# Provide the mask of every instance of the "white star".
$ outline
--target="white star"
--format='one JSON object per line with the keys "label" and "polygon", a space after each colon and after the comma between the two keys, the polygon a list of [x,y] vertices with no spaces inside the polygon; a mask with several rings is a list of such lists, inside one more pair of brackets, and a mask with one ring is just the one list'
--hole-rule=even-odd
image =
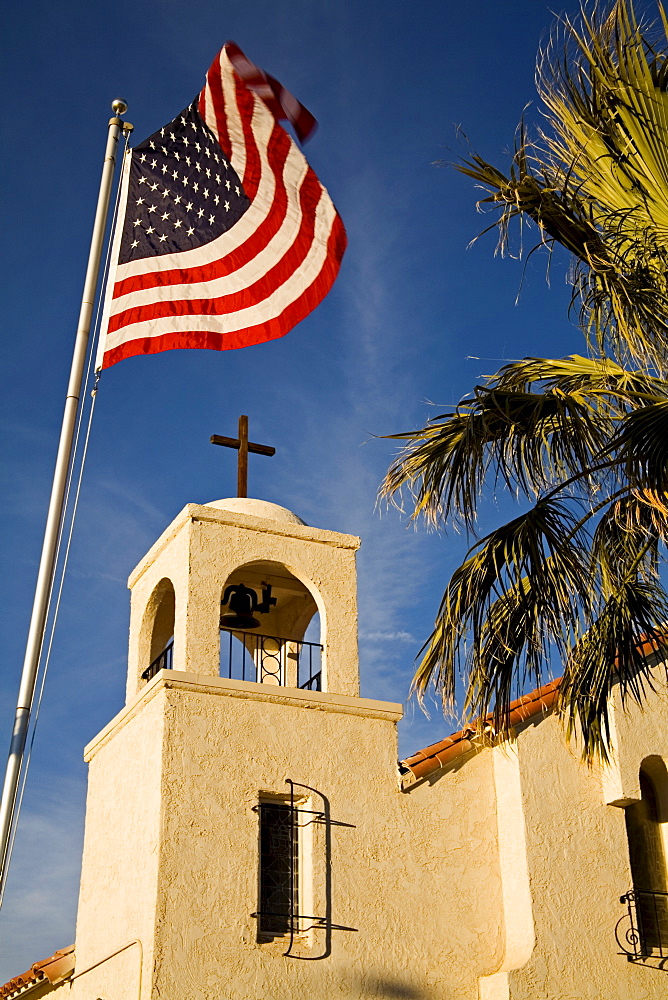
{"label": "white star", "polygon": [[201,208],[200,208],[197,213],[198,218],[202,218],[204,214],[204,210]]}
{"label": "white star", "polygon": [[166,241],[167,237],[167,236],[163,234],[159,237],[159,241],[162,242]]}
{"label": "white star", "polygon": [[162,197],[164,198],[169,196],[170,194],[170,190],[166,188],[165,188],[162,193]]}
{"label": "white star", "polygon": [[180,160],[180,156],[178,152],[176,151],[174,151],[173,155],[177,161]]}
{"label": "white star", "polygon": [[168,155],[166,147],[162,146],[161,145],[161,149],[164,155]]}
{"label": "white star", "polygon": [[146,229],[146,233],[149,234],[150,234],[156,231],[155,230],[154,227],[151,226]]}
{"label": "white star", "polygon": [[189,123],[192,128],[193,128],[196,133],[197,131],[197,125],[193,122],[192,121]]}
{"label": "white star", "polygon": [[210,168],[207,167],[206,170],[206,174],[207,178],[210,178],[211,176],[211,172]]}
{"label": "white star", "polygon": [[211,155],[210,149],[207,145],[204,149],[206,156],[210,157]]}
{"label": "white star", "polygon": [[205,188],[203,191],[203,196],[206,198],[208,198],[209,194],[209,190]]}
{"label": "white star", "polygon": [[199,186],[197,182],[193,182],[193,186],[192,184],[194,190],[197,191],[199,190]]}
{"label": "white star", "polygon": [[139,159],[143,163],[146,159],[146,154],[144,153],[142,153]]}
{"label": "white star", "polygon": [[180,194],[176,196],[175,196],[174,200],[175,204],[178,204],[181,200],[181,196]]}
{"label": "white star", "polygon": [[164,130],[165,132],[164,126],[162,129],[161,127],[160,133],[161,137],[164,137]]}
{"label": "white star", "polygon": [[169,217],[169,213],[163,213],[161,217],[161,218],[163,221],[168,219]]}
{"label": "white star", "polygon": [[181,227],[182,223],[182,221],[180,220],[176,220],[174,224],[174,228],[177,229]]}
{"label": "white star", "polygon": [[151,162],[151,167],[154,168],[157,166],[157,160],[155,159],[154,158]]}
{"label": "white star", "polygon": [[224,157],[222,159],[222,163],[224,168],[227,169],[228,165],[228,164]]}
{"label": "white star", "polygon": [[229,191],[231,186],[229,179],[228,178],[225,182],[226,189]]}
{"label": "white star", "polygon": [[141,184],[146,183],[147,179],[145,176],[141,176],[139,179],[138,183]]}
{"label": "white star", "polygon": [[164,163],[160,171],[164,174],[162,175],[166,174],[168,168],[167,167]]}
{"label": "white star", "polygon": [[181,119],[180,119],[183,126],[185,126],[187,123],[186,119],[182,116],[181,115]]}
{"label": "white star", "polygon": [[240,188],[237,186],[235,186],[235,191],[238,197],[240,194]]}
{"label": "white star", "polygon": [[218,205],[220,200],[218,195],[216,194],[214,197],[214,201],[216,205]]}
{"label": "white star", "polygon": [[137,205],[140,205],[144,203],[144,200],[141,196],[136,202]]}
{"label": "white star", "polygon": [[136,240],[132,242],[131,247],[132,248],[136,248],[138,245],[138,241]]}
{"label": "white star", "polygon": [[216,154],[214,154],[214,158],[217,163],[221,162],[220,161],[220,159],[218,155]]}
{"label": "white star", "polygon": [[189,143],[188,140],[187,136],[184,136],[182,142],[183,140],[184,145],[187,147]]}
{"label": "white star", "polygon": [[191,166],[191,160],[189,156],[186,156],[185,159],[188,166]]}
{"label": "white star", "polygon": [[214,223],[215,219],[216,218],[212,215],[210,215],[209,218],[209,223],[212,224]]}
{"label": "white star", "polygon": [[216,174],[215,177],[216,182],[219,184],[221,184],[221,179],[219,174]]}
{"label": "white star", "polygon": [[230,203],[227,201],[225,201],[224,206],[226,211],[229,211],[230,209]]}
{"label": "white star", "polygon": [[201,147],[199,143],[197,141],[195,144],[195,147],[199,153],[201,151]]}
{"label": "white star", "polygon": [[140,219],[135,219],[137,220],[134,220],[133,224],[135,227],[142,224]]}
{"label": "white star", "polygon": [[172,173],[173,180],[178,178],[178,171],[176,170],[175,169]]}
{"label": "white star", "polygon": [[197,171],[201,171],[201,165],[199,162],[195,162],[195,167]]}
{"label": "white star", "polygon": [[170,137],[173,143],[176,139],[175,134],[172,132],[170,132]]}
{"label": "white star", "polygon": [[149,185],[150,189],[153,191],[157,190],[158,186],[157,182],[152,183],[154,184]]}
{"label": "white star", "polygon": [[149,204],[148,209],[149,214],[154,212],[157,210],[155,205],[150,205]]}
{"label": "white star", "polygon": [[189,184],[189,180],[187,176],[187,175],[184,174],[182,180],[183,185],[186,186]]}
{"label": "white star", "polygon": [[186,206],[186,211],[188,211],[192,210],[193,207],[193,203],[192,202],[188,202]]}
{"label": "white star", "polygon": [[154,150],[156,149],[155,145],[153,141],[150,141],[149,144],[150,148]]}
{"label": "white star", "polygon": [[190,227],[187,231],[187,235],[192,235],[194,232],[194,228]]}

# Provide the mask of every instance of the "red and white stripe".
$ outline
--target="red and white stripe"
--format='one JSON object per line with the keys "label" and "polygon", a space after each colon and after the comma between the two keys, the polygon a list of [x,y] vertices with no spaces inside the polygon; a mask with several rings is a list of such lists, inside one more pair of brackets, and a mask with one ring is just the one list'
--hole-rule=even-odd
{"label": "red and white stripe", "polygon": [[[211,67],[199,99],[199,111],[240,178],[251,205],[232,229],[206,245],[187,251],[118,264],[108,284],[98,366],[105,368],[126,357],[179,348],[235,349],[283,336],[321,302],[335,280],[346,245],[345,229],[326,191],[293,141],[278,123],[265,103],[235,72],[225,46]],[[118,219],[112,259],[117,261],[123,218]],[[122,178],[121,205],[127,203],[128,161]]]}

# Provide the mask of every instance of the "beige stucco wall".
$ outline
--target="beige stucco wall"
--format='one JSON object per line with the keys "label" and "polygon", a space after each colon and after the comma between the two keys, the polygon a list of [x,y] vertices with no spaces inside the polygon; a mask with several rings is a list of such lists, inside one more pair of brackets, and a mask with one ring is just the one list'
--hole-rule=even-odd
{"label": "beige stucco wall", "polygon": [[[76,967],[93,962],[121,942],[141,937],[145,957],[144,996],[190,998],[223,997],[227,1000],[406,997],[416,1000],[477,1000],[479,978],[496,970],[503,948],[497,830],[493,817],[494,775],[483,759],[474,760],[436,787],[426,783],[406,795],[399,790],[396,772],[396,725],[401,706],[349,697],[292,690],[163,671],[86,751],[92,765]],[[284,794],[286,776],[311,787],[309,808],[320,810],[326,798],[332,823],[313,826],[309,883],[313,913],[352,930],[315,930],[297,943],[294,957],[283,957],[286,941],[259,943],[253,913],[257,907],[258,819],[254,808],[261,793]],[[113,996],[118,1000],[137,995],[137,955],[124,953],[123,987],[119,987],[118,966],[89,973],[86,996]],[[152,761],[150,768],[132,766],[135,760]]]}
{"label": "beige stucco wall", "polygon": [[668,710],[665,681],[657,672],[658,692],[649,696],[645,711],[630,706],[624,715],[613,707],[617,736],[612,776],[598,767],[588,768],[581,762],[577,746],[568,747],[556,715],[541,719],[521,732],[518,743],[536,946],[529,963],[510,977],[512,1000],[535,1000],[536,996],[559,1000],[646,1000],[668,996],[666,972],[627,962],[615,940],[615,926],[625,911],[618,898],[632,887],[623,809],[610,803],[609,789],[616,779],[628,802],[639,797],[638,771],[645,756],[668,754]]}
{"label": "beige stucco wall", "polygon": [[[149,696],[125,710],[123,726],[107,726],[94,743],[95,751],[85,755],[90,764],[82,868],[76,935],[76,978],[71,989],[75,1000],[89,1000],[98,996],[112,1000],[137,1000],[140,978],[149,983],[153,959],[152,946],[161,840],[162,812],[161,800],[163,763],[160,748],[164,738],[164,715],[160,702]],[[82,976],[84,969],[101,964]],[[124,947],[135,940],[140,944]],[[121,948],[120,954],[108,957]]]}

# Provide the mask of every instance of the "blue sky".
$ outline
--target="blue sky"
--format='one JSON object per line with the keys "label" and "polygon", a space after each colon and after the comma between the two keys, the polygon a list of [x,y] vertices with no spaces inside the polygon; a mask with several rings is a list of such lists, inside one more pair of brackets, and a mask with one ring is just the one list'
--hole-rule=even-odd
{"label": "blue sky", "polygon": [[[404,702],[416,653],[429,632],[444,582],[466,550],[463,537],[414,531],[396,511],[376,510],[376,490],[396,448],[376,436],[413,428],[459,398],[506,359],[581,351],[581,338],[567,318],[566,262],[557,258],[547,287],[544,261],[530,261],[518,303],[522,264],[494,256],[494,236],[466,245],[490,221],[476,214],[474,185],[452,169],[435,164],[467,153],[456,131],[463,128],[474,150],[505,164],[522,108],[534,98],[535,49],[553,21],[544,0],[400,3],[396,0],[257,0],[253,3],[118,0],[114,5],[27,0],[6,15],[3,48],[4,150],[2,424],[3,479],[0,716],[0,754],[8,747],[111,101],[125,96],[138,141],[166,123],[197,94],[213,55],[228,37],[294,92],[321,123],[305,152],[345,219],[350,244],[338,282],[319,309],[282,340],[237,352],[175,352],[123,361],[105,374],[99,394],[72,553],[14,858],[0,921],[0,983],[73,939],[86,781],[82,747],[123,705],[128,617],[127,573],[186,502],[202,502],[235,494],[235,455],[208,444],[211,433],[233,435],[239,413],[249,413],[252,439],[276,446],[275,459],[251,458],[249,494],[292,508],[309,524],[361,535],[359,582],[362,694]],[[400,731],[403,755],[445,736],[454,726],[434,709],[430,721],[411,703]],[[505,499],[491,496],[490,519]]]}

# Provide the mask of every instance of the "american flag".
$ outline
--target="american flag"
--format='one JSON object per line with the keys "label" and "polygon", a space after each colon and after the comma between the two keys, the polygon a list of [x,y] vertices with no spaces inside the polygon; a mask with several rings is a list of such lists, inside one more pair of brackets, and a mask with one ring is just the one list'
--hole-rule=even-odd
{"label": "american flag", "polygon": [[127,154],[122,172],[119,216],[112,245],[113,266],[107,288],[97,367],[103,369],[127,357],[179,348],[234,349],[283,336],[321,302],[335,280],[346,245],[345,229],[326,191],[291,138],[276,120],[289,117],[301,139],[310,133],[316,121],[278,82],[250,63],[234,43],[227,42],[212,65],[200,96],[168,124]]}

